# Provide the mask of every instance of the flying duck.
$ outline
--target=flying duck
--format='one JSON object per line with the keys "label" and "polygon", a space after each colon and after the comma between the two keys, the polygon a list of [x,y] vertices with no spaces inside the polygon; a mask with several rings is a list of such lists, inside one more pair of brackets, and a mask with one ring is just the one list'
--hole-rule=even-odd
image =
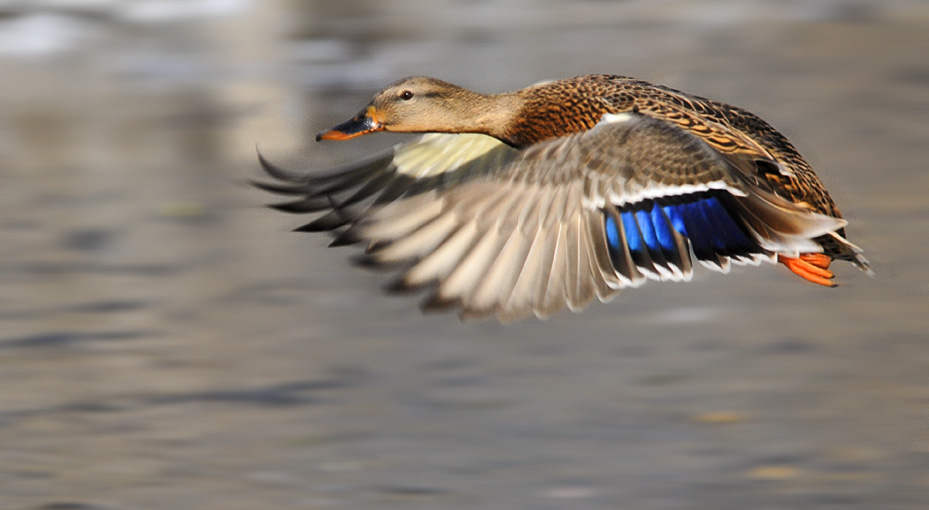
{"label": "flying duck", "polygon": [[589,75],[542,83],[502,94],[482,94],[437,79],[419,76],[402,79],[382,89],[355,117],[317,135],[316,140],[345,140],[380,131],[424,134],[363,161],[326,173],[299,173],[276,167],[259,154],[260,163],[272,181],[254,181],[259,188],[292,198],[270,207],[290,213],[317,213],[317,218],[295,230],[334,232],[333,246],[364,243],[364,263],[398,269],[394,290],[431,289],[423,309],[457,308],[462,319],[493,314],[504,323],[533,314],[543,319],[566,307],[576,312],[596,298],[606,302],[624,287],[636,287],[646,281],[688,281],[695,262],[725,274],[732,266],[779,262],[806,281],[829,287],[836,286],[830,264],[834,259],[849,261],[870,275],[869,263],[846,237],[846,222],[812,168],[784,136],[759,117],[740,108],[629,77],[610,75]]}

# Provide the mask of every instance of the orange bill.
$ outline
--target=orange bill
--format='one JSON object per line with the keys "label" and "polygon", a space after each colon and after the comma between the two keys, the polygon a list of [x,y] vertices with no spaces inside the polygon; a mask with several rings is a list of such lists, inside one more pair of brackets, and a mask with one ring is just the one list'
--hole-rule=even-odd
{"label": "orange bill", "polygon": [[376,110],[374,106],[368,106],[367,108],[351,119],[332,128],[316,135],[316,140],[346,140],[354,138],[370,133],[383,130],[383,126],[377,119],[376,114]]}

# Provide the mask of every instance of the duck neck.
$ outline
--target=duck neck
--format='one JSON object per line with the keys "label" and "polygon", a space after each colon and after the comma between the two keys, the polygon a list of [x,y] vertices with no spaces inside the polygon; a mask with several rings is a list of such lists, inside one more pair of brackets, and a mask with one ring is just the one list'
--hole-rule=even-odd
{"label": "duck neck", "polygon": [[456,133],[477,133],[489,135],[517,149],[522,149],[545,140],[591,129],[608,110],[600,105],[595,107],[571,96],[577,94],[565,87],[559,87],[552,93],[550,84],[545,87],[534,87],[498,94],[483,94],[457,87],[444,106],[447,115],[430,125],[443,127],[436,131]]}
{"label": "duck neck", "polygon": [[455,103],[453,116],[456,120],[456,125],[450,127],[449,132],[470,132],[484,134],[495,137],[506,143],[513,145],[507,137],[507,133],[511,131],[512,123],[520,107],[520,98],[516,92],[510,92],[498,94],[482,94],[467,90]]}

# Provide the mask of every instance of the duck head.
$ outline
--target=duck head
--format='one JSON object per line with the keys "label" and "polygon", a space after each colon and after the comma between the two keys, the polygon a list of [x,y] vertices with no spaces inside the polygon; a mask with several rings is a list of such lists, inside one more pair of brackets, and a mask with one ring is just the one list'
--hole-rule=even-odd
{"label": "duck head", "polygon": [[481,127],[475,116],[481,111],[482,101],[486,101],[488,97],[434,78],[417,76],[402,79],[381,90],[365,108],[349,120],[316,135],[316,140],[346,140],[377,131],[408,132],[480,132]]}

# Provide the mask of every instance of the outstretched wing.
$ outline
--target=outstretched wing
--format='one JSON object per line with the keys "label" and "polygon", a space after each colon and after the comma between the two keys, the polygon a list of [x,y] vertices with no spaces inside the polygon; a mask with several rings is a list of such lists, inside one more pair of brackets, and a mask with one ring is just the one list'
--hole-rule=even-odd
{"label": "outstretched wing", "polygon": [[[332,172],[316,175],[288,171],[270,163],[259,152],[259,160],[266,173],[273,178],[274,182],[252,180],[254,186],[274,193],[299,197],[270,207],[289,213],[304,213],[327,212],[296,231],[331,231],[352,223],[366,211],[374,207],[431,190],[443,190],[487,173],[516,158],[519,152],[488,136],[472,134],[457,135],[429,133],[412,142],[398,145],[376,156]],[[356,243],[346,237],[334,241],[333,245]]]}
{"label": "outstretched wing", "polygon": [[727,271],[730,263],[757,263],[778,254],[821,250],[811,238],[842,227],[844,221],[813,213],[776,196],[753,176],[747,164],[725,158],[700,139],[671,124],[638,115],[609,115],[590,131],[538,144],[520,152],[482,135],[428,135],[363,164],[323,176],[309,177],[286,173],[261,160],[269,174],[286,184],[258,184],[266,190],[303,197],[275,207],[292,212],[326,211],[320,218],[297,230],[338,230],[334,244],[368,242],[367,260],[378,265],[398,265],[404,269],[394,288],[411,289],[434,287],[425,307],[459,306],[465,318],[493,313],[504,322],[533,314],[543,318],[565,307],[578,310],[596,298],[606,301],[623,287],[640,285],[646,278],[683,281],[690,278],[693,258],[715,269]]}

